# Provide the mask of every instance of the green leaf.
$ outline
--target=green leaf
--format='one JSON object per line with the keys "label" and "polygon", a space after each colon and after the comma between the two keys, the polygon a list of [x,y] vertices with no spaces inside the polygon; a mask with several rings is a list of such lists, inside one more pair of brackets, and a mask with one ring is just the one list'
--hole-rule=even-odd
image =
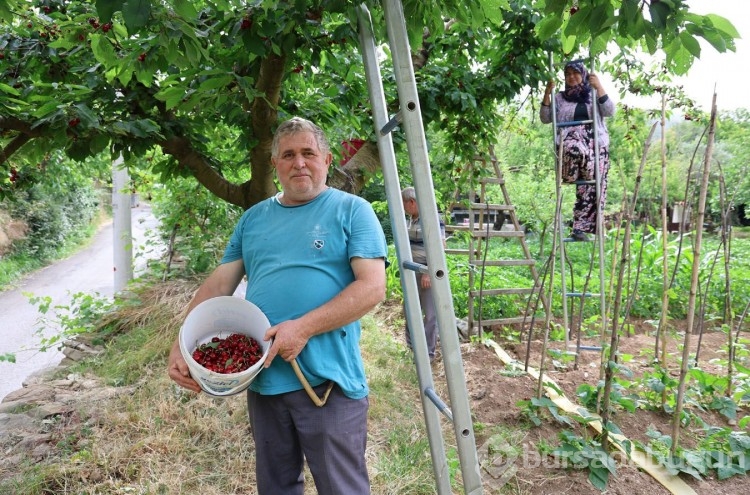
{"label": "green leaf", "polygon": [[716,470],[719,480],[724,480],[729,478],[735,475],[744,475],[745,471],[738,466],[733,464],[718,466]]}
{"label": "green leaf", "polygon": [[69,146],[65,151],[67,156],[73,159],[78,161],[82,161],[92,155],[91,151],[91,147],[88,141],[84,139],[78,139],[78,140],[71,142]]}
{"label": "green leaf", "polygon": [[676,75],[682,75],[686,74],[692,65],[694,58],[692,54],[682,45],[680,44],[679,49],[673,54],[672,59],[672,66],[673,70]]}
{"label": "green leaf", "polygon": [[706,457],[702,453],[688,450],[687,450],[682,453],[683,457],[688,464],[696,469],[701,475],[705,475],[707,472],[709,467],[706,462]]}
{"label": "green leaf", "polygon": [[82,124],[83,124],[87,127],[98,127],[99,121],[97,116],[87,105],[83,104],[77,104],[73,106],[76,110],[76,114],[80,119]]}
{"label": "green leaf", "polygon": [[563,10],[567,8],[568,4],[568,0],[546,0],[545,6],[544,8],[544,12],[550,14],[558,14],[557,17],[562,17]]}
{"label": "green leaf", "polygon": [[175,11],[182,17],[188,20],[192,20],[197,18],[198,14],[192,3],[186,0],[176,0],[174,4]]}
{"label": "green leaf", "polygon": [[58,49],[62,49],[67,50],[77,45],[81,42],[76,39],[75,42],[70,39],[64,37],[60,37],[50,42],[47,46],[51,48]]}
{"label": "green leaf", "polygon": [[101,22],[103,23],[107,23],[111,21],[114,13],[119,10],[121,10],[123,6],[124,0],[96,0],[96,9]]}
{"label": "green leaf", "polygon": [[646,23],[639,10],[638,14],[635,18],[633,22],[630,30],[631,32],[631,36],[635,39],[641,39],[645,35],[646,27]]}
{"label": "green leaf", "polygon": [[151,12],[151,3],[147,0],[127,0],[123,5],[122,12],[126,27],[131,34],[137,31],[141,28],[147,25]]}
{"label": "green leaf", "polygon": [[588,478],[591,483],[598,489],[602,491],[606,491],[609,475],[609,470],[599,467],[589,466],[589,474]]}
{"label": "green leaf", "polygon": [[142,64],[138,64],[135,71],[136,79],[142,84],[147,87],[149,87],[152,85],[154,77],[154,72],[148,65]]}
{"label": "green leaf", "polygon": [[209,77],[202,82],[201,83],[198,89],[201,91],[207,91],[226,87],[229,84],[233,81],[233,76],[229,74],[226,74],[215,77]]}
{"label": "green leaf", "polygon": [[730,445],[732,448],[732,450],[741,450],[750,451],[750,436],[743,432],[732,432],[729,439]]}
{"label": "green leaf", "polygon": [[498,24],[502,22],[502,14],[503,10],[509,9],[508,0],[483,0],[482,5],[486,19],[493,24]]}
{"label": "green leaf", "polygon": [[95,155],[105,150],[108,146],[110,142],[109,136],[105,134],[94,134],[90,141],[90,150],[93,155]]}
{"label": "green leaf", "polygon": [[723,53],[727,50],[727,44],[725,39],[719,34],[715,32],[711,31],[705,31],[704,37],[718,52]]}
{"label": "green leaf", "polygon": [[125,86],[132,80],[133,70],[130,64],[125,63],[118,67],[117,68],[117,78],[122,85]]}
{"label": "green leaf", "polygon": [[104,36],[97,34],[92,34],[90,37],[92,51],[96,60],[107,67],[112,67],[118,63],[117,55],[109,40]]}
{"label": "green leaf", "polygon": [[591,19],[589,22],[592,34],[597,34],[608,31],[616,23],[616,19],[612,10],[606,6],[603,5],[596,8],[592,13]]}
{"label": "green leaf", "polygon": [[577,42],[576,36],[563,36],[562,43],[562,48],[565,53],[571,53],[573,52]]}
{"label": "green leaf", "polygon": [[621,430],[619,428],[616,424],[611,421],[607,421],[606,424],[606,430],[610,432],[618,435],[622,434]]}
{"label": "green leaf", "polygon": [[652,1],[649,6],[649,11],[651,16],[651,20],[653,24],[657,29],[662,30],[666,28],[667,23],[667,19],[670,13],[671,9],[667,3],[662,1],[656,2]]}
{"label": "green leaf", "polygon": [[721,16],[714,14],[708,14],[704,17],[709,18],[715,28],[721,31],[727,35],[733,38],[741,38],[740,34],[731,22],[727,19]]}
{"label": "green leaf", "polygon": [[581,34],[585,31],[589,30],[587,24],[592,15],[592,11],[588,9],[578,11],[575,15],[569,15],[564,31],[565,34],[570,35]]}
{"label": "green leaf", "polygon": [[261,38],[248,32],[243,36],[243,43],[245,47],[250,53],[255,55],[259,57],[263,57],[266,52],[265,44]]}
{"label": "green leaf", "polygon": [[557,16],[547,16],[538,23],[535,27],[536,32],[540,39],[545,40],[550,38],[555,35],[555,34],[562,25],[562,18]]}
{"label": "green leaf", "polygon": [[679,37],[682,42],[683,46],[696,58],[700,58],[701,49],[698,41],[691,35],[686,31],[681,31]]}
{"label": "green leaf", "polygon": [[180,86],[174,86],[172,87],[168,87],[162,90],[155,94],[155,98],[161,101],[165,102],[167,109],[170,110],[177,106],[182,100],[185,96],[185,91],[184,87]]}
{"label": "green leaf", "polygon": [[35,110],[32,115],[35,117],[40,119],[47,116],[57,110],[60,104],[57,100],[53,100],[46,103]]}
{"label": "green leaf", "polygon": [[191,40],[187,39],[183,39],[186,57],[193,66],[198,65],[201,57],[199,47]]}
{"label": "green leaf", "polygon": [[16,96],[20,96],[21,93],[16,89],[4,83],[0,82],[0,91]]}

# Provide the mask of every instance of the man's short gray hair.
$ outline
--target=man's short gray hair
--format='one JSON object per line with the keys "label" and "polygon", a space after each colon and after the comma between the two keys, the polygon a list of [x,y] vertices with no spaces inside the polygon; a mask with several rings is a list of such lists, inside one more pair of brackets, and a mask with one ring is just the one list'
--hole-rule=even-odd
{"label": "man's short gray hair", "polygon": [[405,188],[401,191],[402,201],[407,201],[412,199],[416,200],[415,188],[410,186]]}
{"label": "man's short gray hair", "polygon": [[294,117],[281,123],[277,129],[273,137],[271,153],[274,158],[278,156],[280,138],[304,132],[311,132],[314,136],[319,149],[326,156],[330,151],[330,146],[327,138],[323,130],[318,126],[309,120],[299,117]]}

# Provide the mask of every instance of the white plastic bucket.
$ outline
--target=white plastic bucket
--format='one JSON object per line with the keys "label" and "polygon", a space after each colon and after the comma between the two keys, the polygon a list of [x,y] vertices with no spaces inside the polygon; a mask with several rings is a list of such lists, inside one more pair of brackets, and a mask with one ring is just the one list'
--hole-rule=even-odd
{"label": "white plastic bucket", "polygon": [[[180,350],[188,366],[192,377],[206,393],[219,397],[231,396],[246,390],[254,379],[262,369],[270,348],[270,343],[262,340],[270,324],[264,313],[254,304],[244,299],[233,296],[219,296],[202,302],[189,313],[180,330],[179,337]],[[225,338],[234,333],[241,333],[256,340],[264,352],[259,361],[245,371],[228,374],[216,373],[205,368],[193,359],[192,353],[200,345],[211,341],[213,337]]]}

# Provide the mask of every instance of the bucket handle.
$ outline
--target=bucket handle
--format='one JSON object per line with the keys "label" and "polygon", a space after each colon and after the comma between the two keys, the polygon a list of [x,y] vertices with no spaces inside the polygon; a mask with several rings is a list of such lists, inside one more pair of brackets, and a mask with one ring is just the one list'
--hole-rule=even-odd
{"label": "bucket handle", "polygon": [[296,375],[310,398],[316,406],[320,407],[324,406],[333,387],[334,382],[330,381],[328,386],[322,398],[319,398],[300,369],[296,358],[291,363]]}

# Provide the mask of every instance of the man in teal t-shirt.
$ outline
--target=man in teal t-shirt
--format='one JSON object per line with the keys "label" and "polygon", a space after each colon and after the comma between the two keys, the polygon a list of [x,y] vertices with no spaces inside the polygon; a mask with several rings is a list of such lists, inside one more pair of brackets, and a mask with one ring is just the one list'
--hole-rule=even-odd
{"label": "man in teal t-shirt", "polygon": [[[283,191],[247,210],[234,230],[221,263],[199,288],[188,309],[211,297],[232,294],[245,274],[248,278],[246,297],[264,312],[272,325],[265,337],[273,340],[264,368],[248,390],[248,411],[257,451],[256,474],[259,495],[304,494],[303,464],[306,459],[319,494],[368,494],[370,490],[365,458],[367,431],[368,390],[359,345],[361,331],[359,319],[385,298],[385,260],[387,248],[382,228],[369,203],[356,196],[329,188],[325,183],[332,156],[327,139],[320,128],[308,120],[294,118],[281,124],[274,137],[271,156]],[[169,377],[182,386],[198,392],[176,341],[169,358]],[[291,366],[295,362],[316,394],[333,387],[323,407],[315,406]]]}

